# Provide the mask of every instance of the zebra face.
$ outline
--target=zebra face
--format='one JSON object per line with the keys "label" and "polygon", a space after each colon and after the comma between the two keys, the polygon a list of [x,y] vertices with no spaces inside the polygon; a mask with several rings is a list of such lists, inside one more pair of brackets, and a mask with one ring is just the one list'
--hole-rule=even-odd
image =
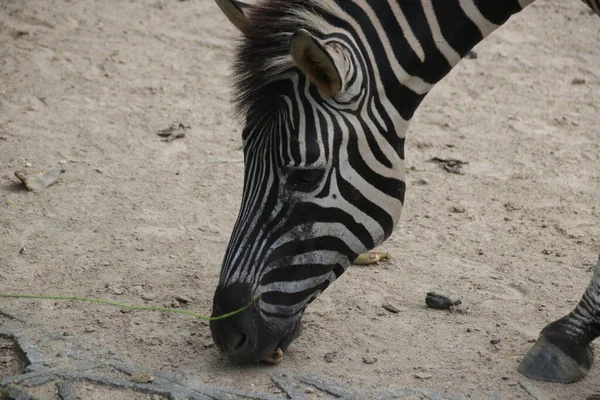
{"label": "zebra face", "polygon": [[251,307],[233,317],[211,322],[211,332],[217,347],[232,360],[238,362],[257,362],[264,359],[277,348],[284,350],[300,334],[302,314],[308,305],[346,270],[357,255],[376,246],[389,236],[399,217],[404,198],[403,163],[403,138],[398,136],[398,121],[386,113],[376,85],[370,81],[368,70],[356,43],[349,38],[337,35],[319,37],[302,28],[287,26],[292,18],[282,18],[281,13],[292,12],[284,6],[263,10],[264,21],[258,9],[248,20],[234,3],[224,1],[231,20],[243,27],[245,38],[238,51],[236,69],[239,110],[247,118],[243,134],[245,171],[241,208],[224,258],[219,284],[214,296],[213,315],[217,316],[244,307],[255,295],[260,297]]}

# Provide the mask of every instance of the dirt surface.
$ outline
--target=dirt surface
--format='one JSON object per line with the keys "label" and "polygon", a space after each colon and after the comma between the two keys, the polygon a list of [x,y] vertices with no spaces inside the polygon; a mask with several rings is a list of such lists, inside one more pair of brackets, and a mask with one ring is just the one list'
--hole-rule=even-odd
{"label": "dirt surface", "polygon": [[[415,117],[407,143],[408,195],[401,224],[383,247],[393,260],[370,267],[353,267],[306,311],[304,332],[277,366],[232,366],[213,348],[207,324],[187,316],[125,311],[97,305],[46,300],[0,300],[0,309],[27,319],[30,339],[46,357],[48,365],[69,367],[71,348],[171,375],[189,387],[212,385],[268,394],[279,393],[268,376],[274,372],[323,374],[360,390],[385,387],[422,388],[464,396],[482,389],[504,399],[581,399],[600,389],[600,372],[596,366],[580,384],[562,385],[529,382],[515,371],[519,361],[543,326],[571,310],[585,289],[600,248],[600,20],[576,0],[546,0],[533,5],[477,47],[478,59],[463,61],[428,97]],[[1,0],[0,5],[0,292],[89,296],[136,304],[183,306],[208,315],[221,262],[241,198],[243,172],[240,123],[231,116],[229,67],[237,34],[212,1],[124,0]],[[39,172],[52,168],[66,168],[56,184],[39,193],[27,192],[13,175],[15,171]],[[424,299],[429,290],[461,299],[467,314],[426,309]],[[429,160],[435,157],[464,160],[463,175],[451,174]],[[182,137],[166,143],[156,132],[178,122],[190,127]],[[16,320],[0,319],[0,324],[19,330],[25,326]],[[47,340],[49,332],[58,332],[69,340]],[[96,392],[89,399],[121,398]],[[396,307],[398,314],[382,309],[384,302]]]}

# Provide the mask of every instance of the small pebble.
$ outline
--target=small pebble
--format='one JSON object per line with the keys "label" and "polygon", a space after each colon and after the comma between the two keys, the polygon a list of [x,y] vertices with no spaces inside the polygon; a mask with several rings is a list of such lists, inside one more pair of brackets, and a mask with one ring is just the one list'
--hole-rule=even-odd
{"label": "small pebble", "polygon": [[123,294],[123,290],[118,287],[114,287],[108,284],[105,284],[106,288],[112,292],[113,294],[117,295],[121,295]]}
{"label": "small pebble", "polygon": [[85,329],[84,327],[84,332],[87,333],[92,333],[96,331],[95,329],[90,327],[86,327]]}
{"label": "small pebble", "polygon": [[418,185],[427,185],[429,184],[429,180],[426,179],[426,178],[422,178],[420,179],[415,183]]}
{"label": "small pebble", "polygon": [[21,171],[17,171],[13,174],[31,191],[38,192],[43,190],[49,186],[55,183],[61,174],[66,171],[63,169],[56,168],[48,170],[45,174],[34,174],[30,175]]}
{"label": "small pebble", "polygon": [[476,59],[478,58],[478,54],[475,51],[471,50],[465,55],[464,59]]}
{"label": "small pebble", "polygon": [[453,301],[449,298],[445,296],[438,294],[434,292],[428,292],[425,301],[428,307],[436,309],[450,309],[451,307],[460,305],[462,303],[460,299],[455,301]]}
{"label": "small pebble", "polygon": [[362,358],[364,363],[367,364],[375,364],[373,363],[377,362],[377,358],[376,358],[369,356],[363,356]]}
{"label": "small pebble", "polygon": [[31,167],[32,165],[32,164],[28,162],[29,163],[25,163],[25,167]]}
{"label": "small pebble", "polygon": [[388,303],[384,303],[382,306],[385,310],[395,314],[400,312],[401,311],[392,305]]}
{"label": "small pebble", "polygon": [[460,205],[454,205],[456,206],[452,206],[451,211],[455,213],[465,213],[466,211],[465,207]]}
{"label": "small pebble", "polygon": [[420,379],[424,380],[432,378],[432,376],[431,374],[423,373],[418,373],[414,375],[414,377]]}
{"label": "small pebble", "polygon": [[181,303],[187,304],[191,302],[191,299],[187,297],[181,295],[176,297],[176,300]]}
{"label": "small pebble", "polygon": [[490,343],[493,345],[499,344],[501,341],[501,339],[494,337],[490,340]]}
{"label": "small pebble", "polygon": [[338,353],[337,351],[331,351],[333,352],[326,353],[323,357],[323,358],[325,361],[325,362],[329,363],[333,362],[336,357]]}
{"label": "small pebble", "polygon": [[521,207],[511,202],[506,202],[504,205],[505,209],[510,212],[514,211],[522,209],[521,208]]}
{"label": "small pebble", "polygon": [[154,293],[143,293],[141,296],[142,299],[147,301],[151,301],[156,299],[158,296],[158,294]]}
{"label": "small pebble", "polygon": [[585,79],[580,77],[575,77],[577,78],[573,78],[573,81],[572,79],[571,84],[576,85],[581,85],[586,83],[586,81]]}

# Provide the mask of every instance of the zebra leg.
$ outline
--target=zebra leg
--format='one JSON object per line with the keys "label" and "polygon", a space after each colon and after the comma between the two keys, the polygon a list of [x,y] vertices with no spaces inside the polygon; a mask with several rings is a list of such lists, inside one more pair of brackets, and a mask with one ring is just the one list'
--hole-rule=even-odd
{"label": "zebra leg", "polygon": [[549,324],[541,331],[540,336],[534,346],[528,352],[519,366],[518,371],[529,378],[537,380],[566,383],[578,381],[584,377],[592,366],[594,356],[590,344],[596,337],[600,336],[600,258],[599,258],[590,284],[576,307],[572,312],[560,319]]}

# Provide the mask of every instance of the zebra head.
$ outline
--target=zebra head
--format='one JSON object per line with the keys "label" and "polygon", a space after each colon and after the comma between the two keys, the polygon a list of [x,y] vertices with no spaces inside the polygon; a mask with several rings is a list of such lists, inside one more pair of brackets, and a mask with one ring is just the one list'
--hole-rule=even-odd
{"label": "zebra head", "polygon": [[243,196],[239,213],[223,262],[219,283],[214,296],[213,315],[217,316],[244,307],[255,295],[260,297],[248,309],[232,317],[211,322],[212,336],[218,348],[234,362],[256,362],[264,359],[278,347],[284,350],[300,333],[302,315],[308,304],[344,272],[357,255],[378,245],[390,235],[400,216],[405,192],[403,150],[407,121],[401,117],[386,96],[384,84],[359,33],[346,21],[343,29],[333,24],[344,20],[346,12],[335,1],[269,0],[247,8],[241,3],[228,0],[217,0],[225,14],[244,34],[237,51],[234,75],[238,110],[246,121],[243,133],[245,171]]}

